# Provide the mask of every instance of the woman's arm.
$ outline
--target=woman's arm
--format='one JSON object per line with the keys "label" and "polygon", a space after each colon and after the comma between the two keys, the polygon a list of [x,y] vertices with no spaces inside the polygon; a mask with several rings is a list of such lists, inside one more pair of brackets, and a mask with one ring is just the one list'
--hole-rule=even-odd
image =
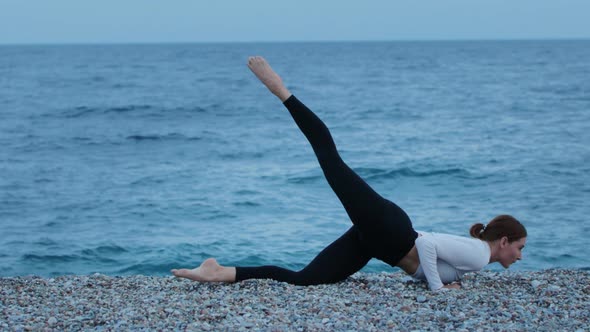
{"label": "woman's arm", "polygon": [[420,264],[428,282],[429,286],[431,290],[438,290],[444,287],[444,285],[440,277],[437,267],[437,251],[436,244],[431,237],[427,236],[421,236],[416,239],[415,243],[418,253]]}

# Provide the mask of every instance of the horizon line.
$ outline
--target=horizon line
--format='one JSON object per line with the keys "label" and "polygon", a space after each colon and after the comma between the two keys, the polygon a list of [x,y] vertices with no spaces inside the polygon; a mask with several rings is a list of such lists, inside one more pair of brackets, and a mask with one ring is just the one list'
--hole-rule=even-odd
{"label": "horizon line", "polygon": [[357,40],[353,39],[315,40],[270,40],[230,41],[89,41],[47,42],[26,42],[8,43],[0,42],[0,46],[89,46],[94,45],[98,46],[103,45],[160,45],[164,44],[171,45],[204,44],[267,44],[310,43],[376,43],[380,42],[384,43],[391,42],[469,42],[509,42],[520,41],[524,42],[533,41],[590,41],[590,37],[533,37],[529,38],[483,38],[477,39],[471,38],[411,39],[377,39]]}

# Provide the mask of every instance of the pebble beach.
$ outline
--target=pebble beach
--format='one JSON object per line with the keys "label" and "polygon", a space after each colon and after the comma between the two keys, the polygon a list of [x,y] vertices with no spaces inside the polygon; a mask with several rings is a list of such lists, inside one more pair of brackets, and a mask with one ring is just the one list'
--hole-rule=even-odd
{"label": "pebble beach", "polygon": [[108,276],[100,274],[49,278],[26,276],[0,278],[0,331],[78,331],[163,330],[186,331],[383,331],[387,330],[404,331],[588,331],[590,327],[590,272],[581,270],[552,269],[541,271],[494,272],[487,271],[466,275],[462,281],[462,289],[434,292],[428,290],[426,283],[414,281],[403,273],[358,273],[338,284],[311,286],[295,286],[271,280],[249,280],[238,283],[199,283],[172,277],[138,276]]}

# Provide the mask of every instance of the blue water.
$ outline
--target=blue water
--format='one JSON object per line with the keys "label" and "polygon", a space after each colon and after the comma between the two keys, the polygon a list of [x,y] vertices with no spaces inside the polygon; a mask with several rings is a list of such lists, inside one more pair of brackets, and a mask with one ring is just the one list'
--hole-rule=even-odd
{"label": "blue water", "polygon": [[[258,82],[245,65],[248,55],[263,54],[295,94],[328,124],[344,159],[380,193],[405,209],[417,229],[466,235],[470,225],[509,212],[527,225],[529,236],[523,259],[511,268],[533,270],[555,267],[590,268],[590,77],[590,41],[488,41],[484,42],[415,42],[45,46],[0,46],[0,276],[36,274],[44,276],[93,273],[167,275],[170,268],[196,265],[210,256],[226,265],[276,264],[298,270],[351,225],[345,212],[325,181],[309,146],[282,105]],[[364,271],[393,271],[386,264],[373,260]]]}

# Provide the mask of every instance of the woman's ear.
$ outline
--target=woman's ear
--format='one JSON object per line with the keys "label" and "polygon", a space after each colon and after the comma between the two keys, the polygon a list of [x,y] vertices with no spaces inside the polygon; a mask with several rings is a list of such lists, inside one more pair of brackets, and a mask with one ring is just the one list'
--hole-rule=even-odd
{"label": "woman's ear", "polygon": [[505,236],[500,239],[500,244],[501,248],[503,248],[509,245],[509,241],[507,236]]}

